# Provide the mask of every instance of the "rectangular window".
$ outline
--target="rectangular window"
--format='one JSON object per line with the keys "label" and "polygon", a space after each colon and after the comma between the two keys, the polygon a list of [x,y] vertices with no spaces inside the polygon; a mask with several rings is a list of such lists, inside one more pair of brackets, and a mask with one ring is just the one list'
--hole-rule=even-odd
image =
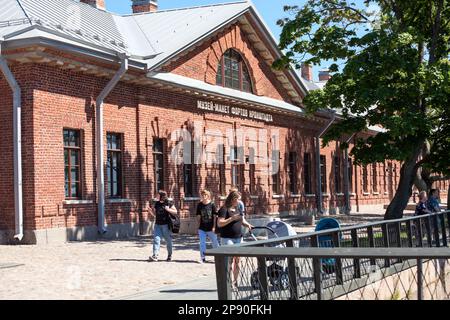
{"label": "rectangular window", "polygon": [[368,174],[368,170],[367,165],[364,165],[362,169],[362,177],[363,191],[364,193],[368,193],[369,191],[369,185]]}
{"label": "rectangular window", "polygon": [[196,174],[196,170],[194,156],[194,149],[195,145],[194,142],[188,142],[183,145],[190,150],[187,151],[190,152],[190,159],[188,159],[187,163],[184,164],[184,192],[186,197],[193,197],[194,195],[195,186]]}
{"label": "rectangular window", "polygon": [[311,170],[312,166],[311,165],[311,157],[310,153],[305,153],[304,156],[304,190],[305,194],[312,194],[312,187]]}
{"label": "rectangular window", "polygon": [[320,157],[320,171],[321,185],[321,189],[322,193],[326,193],[327,191],[327,181],[326,162],[326,156],[322,155]]}
{"label": "rectangular window", "polygon": [[107,133],[107,183],[108,197],[113,198],[122,198],[122,139],[121,134],[111,133]]}
{"label": "rectangular window", "polygon": [[65,199],[81,199],[82,196],[81,191],[81,151],[80,130],[63,129],[64,151],[65,173]]}
{"label": "rectangular window", "polygon": [[161,190],[165,190],[164,181],[165,164],[164,153],[164,139],[154,138],[153,145],[154,170],[155,194],[156,194]]}
{"label": "rectangular window", "polygon": [[278,195],[281,193],[280,182],[280,151],[278,150],[272,150],[272,190],[273,194]]}
{"label": "rectangular window", "polygon": [[255,156],[256,158],[255,149],[253,148],[249,148],[249,168],[250,188],[250,192],[251,194],[255,194],[256,190],[256,161]]}
{"label": "rectangular window", "polygon": [[293,194],[297,194],[297,153],[295,152],[290,152],[289,155],[289,163],[288,167],[289,173],[288,171],[290,192]]}
{"label": "rectangular window", "polygon": [[348,162],[348,167],[349,191],[351,193],[353,193],[353,166],[352,159],[349,159]]}
{"label": "rectangular window", "polygon": [[225,157],[225,147],[223,144],[219,144],[217,148],[216,155],[216,163],[218,163],[219,173],[219,189],[220,195],[224,195],[227,193],[226,190],[226,178]]}
{"label": "rectangular window", "polygon": [[377,163],[373,163],[375,164],[372,164],[372,178],[373,192],[378,192],[378,176]]}
{"label": "rectangular window", "polygon": [[341,173],[340,160],[339,156],[335,156],[334,159],[334,177],[335,189],[335,193],[340,193],[342,192],[341,183]]}
{"label": "rectangular window", "polygon": [[231,147],[230,152],[231,172],[232,186],[236,187],[240,190],[242,191],[244,186],[243,175],[244,171],[243,152],[244,149],[241,147]]}

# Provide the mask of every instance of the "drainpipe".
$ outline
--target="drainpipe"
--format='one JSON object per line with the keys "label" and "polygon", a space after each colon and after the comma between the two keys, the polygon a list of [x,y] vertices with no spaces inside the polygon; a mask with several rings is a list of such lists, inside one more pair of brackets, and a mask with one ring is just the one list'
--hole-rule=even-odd
{"label": "drainpipe", "polygon": [[332,112],[332,116],[329,122],[315,138],[316,154],[316,180],[317,198],[316,196],[317,202],[317,209],[319,214],[322,215],[324,212],[324,208],[322,207],[323,197],[321,186],[321,168],[320,157],[321,145],[320,140],[323,136],[328,130],[334,122],[336,118],[336,114],[333,110]]}
{"label": "drainpipe", "polygon": [[1,52],[3,39],[0,39],[0,68],[13,93],[13,127],[14,161],[14,190],[15,212],[15,233],[14,238],[20,241],[22,240],[24,235],[23,224],[23,213],[22,180],[22,159],[21,136],[21,90],[5,59],[1,56]]}
{"label": "drainpipe", "polygon": [[122,54],[118,56],[121,60],[121,67],[100,94],[96,101],[96,115],[97,123],[96,130],[97,174],[98,209],[98,231],[101,235],[107,232],[105,224],[105,196],[104,173],[104,147],[103,130],[104,126],[103,117],[103,106],[104,100],[116,86],[128,69],[128,55]]}
{"label": "drainpipe", "polygon": [[[344,151],[344,182],[345,202],[345,214],[349,215],[351,211],[350,192],[350,185],[351,181],[349,181],[349,158],[348,149],[347,147]],[[352,139],[355,135],[356,134],[352,134],[352,135],[346,142],[347,145]]]}

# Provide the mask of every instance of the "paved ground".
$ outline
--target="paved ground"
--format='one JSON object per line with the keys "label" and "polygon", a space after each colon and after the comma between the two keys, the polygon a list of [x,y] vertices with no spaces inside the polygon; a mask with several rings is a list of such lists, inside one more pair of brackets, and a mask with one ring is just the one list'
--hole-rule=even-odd
{"label": "paved ground", "polygon": [[[151,237],[143,237],[121,241],[72,243],[57,245],[35,246],[0,246],[0,299],[145,299],[213,299],[217,297],[215,290],[214,263],[198,264],[197,236],[175,236],[174,262],[147,262],[151,251]],[[379,214],[367,214],[355,216],[337,216],[343,225],[369,222],[383,219]],[[311,232],[314,227],[303,225],[293,217],[286,220],[293,225],[297,232]],[[160,253],[162,258],[166,257],[165,245]]]}
{"label": "paved ground", "polygon": [[[171,286],[194,280],[200,281],[205,277],[214,275],[214,266],[213,262],[201,265],[197,263],[197,238],[190,236],[180,236],[175,239],[175,253],[173,262],[147,262],[151,246],[149,237],[124,241],[88,243],[71,243],[58,245],[36,246],[0,246],[0,262],[10,268],[0,268],[0,299],[113,299],[165,286]],[[166,251],[162,248],[161,257],[166,258]]]}

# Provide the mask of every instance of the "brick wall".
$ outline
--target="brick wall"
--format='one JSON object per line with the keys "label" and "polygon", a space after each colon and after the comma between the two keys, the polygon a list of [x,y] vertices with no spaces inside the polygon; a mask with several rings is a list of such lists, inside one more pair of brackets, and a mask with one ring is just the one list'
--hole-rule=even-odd
{"label": "brick wall", "polygon": [[252,79],[253,89],[255,94],[289,102],[290,98],[286,93],[268,65],[256,51],[245,35],[238,22],[223,31],[213,38],[208,40],[191,52],[181,57],[168,65],[164,66],[163,70],[169,72],[203,81],[207,83],[215,85],[217,72],[219,61],[225,52],[229,49],[233,49],[239,52],[243,58],[248,68]]}

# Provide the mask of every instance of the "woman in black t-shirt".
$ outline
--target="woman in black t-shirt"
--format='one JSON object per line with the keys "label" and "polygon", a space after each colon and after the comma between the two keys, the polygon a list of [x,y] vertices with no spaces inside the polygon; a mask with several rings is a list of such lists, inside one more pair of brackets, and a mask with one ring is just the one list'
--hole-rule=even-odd
{"label": "woman in black t-shirt", "polygon": [[200,252],[200,263],[206,262],[205,252],[206,250],[206,242],[208,236],[212,242],[213,248],[217,248],[219,246],[215,230],[217,215],[217,210],[215,204],[211,200],[211,194],[208,190],[204,190],[201,192],[202,200],[197,206],[197,210],[196,215],[197,216]]}
{"label": "woman in black t-shirt", "polygon": [[[239,202],[240,194],[235,191],[229,194],[225,202],[225,205],[219,210],[218,221],[218,227],[221,227],[220,232],[222,245],[236,245],[242,243],[243,234],[242,233],[242,226],[252,229],[254,227],[249,223],[248,223],[239,208]],[[232,264],[233,272],[234,276],[233,287],[236,288],[239,271],[239,257],[234,257]]]}

